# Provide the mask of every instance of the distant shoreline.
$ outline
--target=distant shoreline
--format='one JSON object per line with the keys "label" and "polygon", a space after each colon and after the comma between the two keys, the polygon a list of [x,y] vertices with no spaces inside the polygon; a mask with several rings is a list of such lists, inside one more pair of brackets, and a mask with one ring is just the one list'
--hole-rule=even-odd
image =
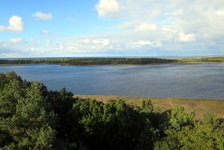
{"label": "distant shoreline", "polygon": [[182,65],[189,64],[219,64],[224,63],[224,57],[197,57],[193,58],[179,58],[175,59],[155,58],[54,58],[26,59],[0,59],[0,65],[6,65],[4,66],[11,65],[19,65],[40,64],[55,64],[69,66],[69,65],[74,66],[101,66],[105,65],[116,66],[120,66],[125,65],[123,66],[132,65],[151,65],[172,64],[184,64]]}

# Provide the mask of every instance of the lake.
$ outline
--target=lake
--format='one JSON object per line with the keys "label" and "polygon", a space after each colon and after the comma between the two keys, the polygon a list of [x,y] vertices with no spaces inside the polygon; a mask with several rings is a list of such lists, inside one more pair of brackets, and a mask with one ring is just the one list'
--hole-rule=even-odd
{"label": "lake", "polygon": [[194,98],[213,99],[224,100],[224,64],[205,64],[193,65],[171,64],[165,64],[161,65],[128,66],[72,66],[50,65],[30,65],[8,66],[0,66],[0,72],[5,73],[13,70],[24,79],[30,81],[34,80],[43,82],[47,86],[49,90],[58,90],[64,87],[69,91],[76,95],[109,95],[126,96],[149,97],[167,98],[168,97]]}

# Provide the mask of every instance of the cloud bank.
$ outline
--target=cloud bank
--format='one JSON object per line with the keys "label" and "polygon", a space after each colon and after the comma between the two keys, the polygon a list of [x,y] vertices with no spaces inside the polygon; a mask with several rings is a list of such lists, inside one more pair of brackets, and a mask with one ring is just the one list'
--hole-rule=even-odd
{"label": "cloud bank", "polygon": [[[162,29],[164,34],[166,29],[168,35],[170,31],[176,32],[176,37],[179,37],[179,41],[183,42],[196,41],[198,37],[198,39],[216,39],[216,38],[224,35],[224,2],[221,0],[212,1],[206,0],[199,0],[192,2],[193,1],[177,0],[162,1],[154,0],[144,0],[140,1],[130,0],[100,0],[96,6],[98,14],[101,17],[108,18],[115,17],[118,19],[125,19],[125,22],[123,22],[119,25],[116,26],[123,29],[127,28],[139,31],[144,31],[157,30],[157,32],[161,32]],[[107,4],[113,4],[109,6]]]}
{"label": "cloud bank", "polygon": [[113,3],[118,7],[112,9],[112,7],[108,8],[105,6],[103,2],[111,2],[108,0],[99,0],[97,10],[99,17],[112,19],[121,20],[114,28],[119,30],[123,34],[118,35],[121,43],[125,46],[124,42],[130,43],[123,48],[132,49],[135,47],[136,53],[141,52],[144,50],[149,52],[158,51],[159,55],[161,51],[157,49],[155,51],[155,47],[161,47],[163,54],[185,55],[189,54],[193,55],[216,54],[224,54],[224,27],[224,2],[221,0],[212,1],[206,0],[189,1],[181,0],[171,0],[167,1],[149,0],[135,1],[137,0],[113,0]]}

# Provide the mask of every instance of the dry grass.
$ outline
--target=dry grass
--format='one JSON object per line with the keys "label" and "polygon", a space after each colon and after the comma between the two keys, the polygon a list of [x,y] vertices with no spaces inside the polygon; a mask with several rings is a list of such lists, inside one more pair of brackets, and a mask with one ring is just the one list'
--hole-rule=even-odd
{"label": "dry grass", "polygon": [[199,119],[200,118],[206,113],[212,113],[218,118],[223,118],[224,120],[224,100],[215,100],[197,99],[193,99],[173,98],[154,98],[134,97],[126,97],[112,96],[108,96],[88,95],[75,95],[75,97],[86,98],[95,99],[99,101],[101,101],[105,103],[109,100],[114,99],[112,100],[117,100],[121,99],[125,101],[127,104],[131,105],[140,106],[140,105],[143,100],[150,99],[154,107],[154,110],[160,110],[163,112],[169,110],[171,110],[175,105],[179,105],[184,107],[187,112],[194,112],[195,114],[195,119]]}

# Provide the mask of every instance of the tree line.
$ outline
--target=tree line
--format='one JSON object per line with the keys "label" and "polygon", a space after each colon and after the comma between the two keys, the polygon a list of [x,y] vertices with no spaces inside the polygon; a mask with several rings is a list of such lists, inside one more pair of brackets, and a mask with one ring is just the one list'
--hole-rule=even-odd
{"label": "tree line", "polygon": [[7,150],[15,150],[19,149],[28,150],[71,150],[75,149],[86,150],[96,149],[103,150],[115,150],[113,149],[123,150],[127,149],[132,150],[144,150],[149,149],[160,150],[193,149],[197,150],[206,149],[224,149],[224,121],[221,119],[216,119],[213,114],[208,113],[202,118],[198,120],[194,120],[194,113],[185,112],[184,108],[177,105],[172,110],[165,112],[155,111],[150,100],[146,100],[142,101],[141,106],[134,106],[128,105],[122,100],[111,100],[105,103],[96,100],[88,99],[82,99],[78,97],[73,98],[73,93],[66,91],[65,87],[58,91],[49,91],[45,85],[41,82],[29,81],[24,80],[14,72],[9,72],[5,74],[0,74],[0,149]]}
{"label": "tree line", "polygon": [[43,59],[18,59],[10,60],[4,59],[0,60],[0,64],[52,64],[71,65],[141,65],[154,64],[169,63],[173,63],[178,61],[176,60],[169,59],[153,58],[51,58],[45,59],[41,58]]}
{"label": "tree line", "polygon": [[183,58],[179,59],[179,61],[184,63],[191,62],[201,63],[205,62],[210,63],[223,63],[224,61],[224,57],[222,56],[215,56],[217,57],[213,56],[215,57],[203,57],[189,58]]}

